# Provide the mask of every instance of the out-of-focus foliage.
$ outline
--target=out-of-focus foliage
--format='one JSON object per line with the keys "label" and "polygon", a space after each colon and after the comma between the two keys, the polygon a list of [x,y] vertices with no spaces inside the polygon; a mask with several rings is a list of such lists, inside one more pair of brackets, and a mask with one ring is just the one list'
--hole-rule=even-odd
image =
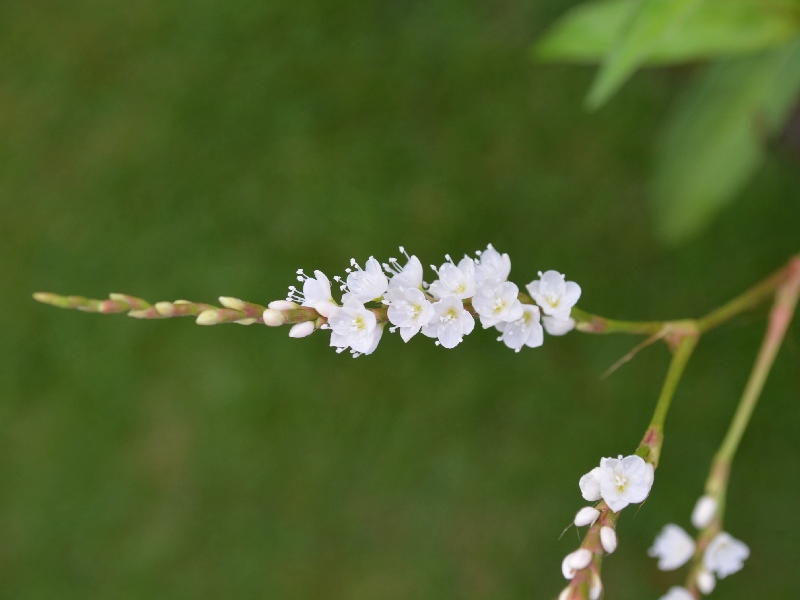
{"label": "out-of-focus foliage", "polygon": [[[679,243],[699,232],[722,207],[732,200],[762,162],[764,142],[782,128],[797,98],[795,39],[800,25],[799,5],[793,1],[730,0],[614,0],[579,4],[560,19],[534,48],[534,56],[544,61],[597,62],[601,66],[585,101],[592,110],[604,104],[639,67],[714,59],[714,65],[702,76],[708,80],[695,84],[667,126],[664,143],[657,154],[653,189],[659,233],[667,243]],[[753,55],[752,60],[738,60],[742,55]]]}

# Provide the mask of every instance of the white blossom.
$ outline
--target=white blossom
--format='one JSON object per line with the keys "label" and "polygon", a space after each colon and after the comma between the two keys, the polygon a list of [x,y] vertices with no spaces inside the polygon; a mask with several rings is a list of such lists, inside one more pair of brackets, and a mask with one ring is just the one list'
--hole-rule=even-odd
{"label": "white blossom", "polygon": [[471,333],[474,327],[474,319],[470,313],[465,310],[461,301],[454,296],[446,296],[433,304],[434,315],[430,322],[422,328],[422,333],[428,337],[439,339],[437,343],[446,348],[453,348],[461,342],[464,335]]}
{"label": "white blossom", "polygon": [[526,287],[531,296],[541,308],[544,314],[562,320],[568,319],[572,308],[577,302],[581,294],[581,289],[576,282],[565,282],[565,276],[554,270],[550,270],[543,273],[539,272],[540,279],[529,283]]}
{"label": "white blossom", "polygon": [[475,279],[477,283],[491,287],[500,283],[507,281],[511,267],[511,263],[509,255],[505,253],[501,255],[490,243],[486,250],[479,254],[480,258],[477,262],[475,270]]}
{"label": "white blossom", "polygon": [[428,324],[434,316],[435,311],[432,304],[426,298],[423,292],[416,288],[390,288],[386,298],[389,303],[388,314],[389,321],[400,329],[400,335],[405,342],[418,333],[423,326]]}
{"label": "white blossom", "polygon": [[494,326],[503,334],[497,339],[507,346],[519,352],[523,346],[534,347],[538,347],[542,345],[543,341],[543,332],[542,327],[539,321],[540,317],[540,311],[536,305],[522,305],[522,314],[520,318],[512,322],[500,322]]}
{"label": "white blossom", "polygon": [[[303,283],[303,292],[298,291],[294,286],[289,286],[289,293],[285,302],[300,302],[302,306],[315,308],[321,315],[328,317],[336,304],[332,297],[330,281],[324,273],[318,270],[314,271],[314,277],[310,277],[305,274],[302,269],[298,269],[297,274],[297,280]],[[279,301],[275,305],[269,308],[276,308]],[[286,310],[286,308],[281,308],[277,310]]]}
{"label": "white blossom", "polygon": [[675,586],[670,589],[666,595],[662,596],[659,600],[695,600],[693,595],[685,588],[680,586]]}
{"label": "white blossom", "polygon": [[734,538],[729,534],[725,532],[720,532],[710,543],[704,552],[703,563],[706,569],[715,574],[721,579],[740,570],[743,566],[744,561],[749,557],[750,551],[748,546],[744,543]]}
{"label": "white blossom", "polygon": [[715,575],[703,568],[697,573],[696,580],[697,587],[700,592],[706,595],[710,594],[714,589],[716,585],[716,580]]}
{"label": "white blossom", "polygon": [[575,575],[577,571],[584,569],[591,563],[592,557],[592,553],[588,549],[582,548],[567,555],[562,562],[562,573],[566,579],[572,579]]}
{"label": "white blossom", "polygon": [[579,484],[583,498],[588,501],[593,502],[600,500],[602,496],[601,492],[599,475],[600,473],[600,468],[596,467],[580,479]]}
{"label": "white blossom", "polygon": [[310,335],[314,332],[315,328],[314,322],[310,321],[305,322],[297,323],[290,329],[289,333],[289,337],[296,338],[301,338]]}
{"label": "white blossom", "polygon": [[597,519],[600,515],[600,511],[593,507],[584,507],[578,511],[574,520],[574,523],[576,527],[590,526],[594,524]]}
{"label": "white blossom", "polygon": [[718,504],[716,499],[709,495],[703,495],[698,500],[692,512],[691,521],[695,528],[699,529],[703,529],[711,523],[716,513]]}
{"label": "white blossom", "polygon": [[542,320],[545,329],[549,335],[556,336],[562,336],[572,331],[575,327],[575,320],[571,318],[561,319],[550,316],[544,316]]}
{"label": "white blossom", "polygon": [[388,288],[389,281],[384,273],[380,264],[372,255],[367,261],[363,270],[355,259],[351,259],[351,268],[346,269],[347,275],[346,286],[342,286],[347,292],[342,299],[343,303],[352,298],[362,303],[381,298]]}
{"label": "white blossom", "polygon": [[522,305],[517,297],[519,292],[518,288],[514,283],[504,282],[491,287],[483,285],[478,286],[477,291],[472,300],[473,307],[480,317],[481,324],[487,328],[502,322],[506,323],[516,321],[522,318],[523,314]]}
{"label": "white blossom", "polygon": [[349,347],[354,355],[369,354],[375,349],[382,333],[382,328],[376,327],[377,321],[373,312],[365,308],[363,304],[357,300],[351,298],[346,301],[342,307],[336,307],[330,317],[328,323],[332,331],[330,345],[338,348],[336,352],[341,352]]}
{"label": "white blossom", "polygon": [[[423,283],[423,268],[419,259],[415,256],[407,256],[407,262],[405,266],[401,267],[396,259],[390,258],[388,264],[383,264],[384,270],[392,277],[389,281],[389,290],[397,288],[413,288],[422,289]],[[401,252],[405,252],[402,246],[400,248]]]}
{"label": "white blossom", "polygon": [[666,524],[656,538],[652,546],[648,551],[648,555],[658,559],[658,568],[663,571],[669,571],[677,569],[684,565],[693,555],[695,550],[695,540],[677,524]]}
{"label": "white blossom", "polygon": [[654,467],[636,454],[623,458],[602,458],[598,478],[600,485],[601,496],[612,511],[618,512],[630,504],[642,502],[648,496],[654,480]]}
{"label": "white blossom", "polygon": [[600,532],[600,537],[601,543],[605,551],[609,554],[613,553],[616,550],[618,542],[617,536],[615,530],[607,526],[602,526]]}
{"label": "white blossom", "polygon": [[450,296],[463,300],[472,297],[476,292],[475,267],[474,260],[466,256],[456,265],[448,255],[448,260],[437,270],[432,264],[431,268],[437,271],[438,279],[430,285],[429,291],[435,298],[439,299]]}

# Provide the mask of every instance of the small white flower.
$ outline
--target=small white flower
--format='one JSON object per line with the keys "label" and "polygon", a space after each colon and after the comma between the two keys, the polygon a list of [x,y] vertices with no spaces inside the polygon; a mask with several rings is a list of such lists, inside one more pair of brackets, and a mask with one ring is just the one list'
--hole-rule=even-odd
{"label": "small white flower", "polygon": [[556,336],[562,336],[570,332],[575,328],[575,320],[571,318],[561,319],[550,316],[545,316],[542,320],[545,329],[549,335]]}
{"label": "small white flower", "polygon": [[691,517],[691,521],[695,528],[702,529],[708,526],[712,521],[716,513],[718,504],[716,499],[709,495],[703,495],[698,500],[693,510]]}
{"label": "small white flower", "polygon": [[[377,344],[375,337],[376,323],[376,318],[372,311],[366,309],[362,303],[350,297],[345,303],[343,307],[336,307],[329,318],[328,323],[332,331],[330,345],[336,347],[338,353],[349,347],[354,355],[367,354],[371,353]],[[376,338],[380,340],[380,335]]]}
{"label": "small white flower", "polygon": [[615,532],[611,527],[603,526],[600,531],[600,535],[601,543],[605,551],[609,554],[613,553],[616,550],[618,542],[617,536]]}
{"label": "small white flower", "polygon": [[592,553],[588,549],[582,548],[567,555],[562,562],[562,573],[566,579],[572,579],[575,575],[577,571],[584,569],[591,563],[592,557]]}
{"label": "small white flower", "polygon": [[511,267],[511,263],[509,255],[505,253],[501,255],[490,243],[486,250],[479,254],[480,258],[477,262],[475,270],[475,279],[477,283],[486,285],[491,287],[500,283],[507,281]]}
{"label": "small white flower", "polygon": [[550,270],[543,273],[539,272],[540,279],[529,283],[526,287],[531,296],[541,308],[544,314],[562,320],[568,319],[572,308],[577,302],[581,294],[581,289],[576,282],[565,282],[565,276],[554,270]]}
{"label": "small white flower", "polygon": [[289,337],[296,338],[301,338],[310,335],[314,332],[315,328],[314,322],[310,321],[305,322],[297,323],[290,329],[289,333]]}
{"label": "small white flower", "polygon": [[600,515],[600,511],[592,507],[584,507],[578,511],[574,520],[574,523],[576,527],[590,526],[594,524],[597,519]]}
{"label": "small white flower", "polygon": [[428,324],[434,316],[435,311],[432,304],[427,300],[423,292],[416,288],[399,288],[389,289],[386,297],[389,303],[388,314],[389,321],[400,329],[400,335],[405,342],[418,333],[423,326]]}
{"label": "small white flower", "polygon": [[653,545],[648,551],[648,555],[658,559],[658,568],[663,571],[669,571],[677,569],[684,565],[693,555],[695,551],[695,540],[677,524],[666,524],[656,538]]}
{"label": "small white flower", "polygon": [[346,284],[347,293],[342,297],[343,303],[350,298],[355,299],[362,303],[378,299],[383,296],[388,288],[389,283],[388,279],[384,273],[380,264],[374,257],[370,257],[365,264],[366,269],[362,269],[355,259],[351,259],[351,267],[346,270],[348,273]]}
{"label": "small white flower", "polygon": [[522,318],[523,314],[522,304],[517,298],[519,291],[515,284],[508,282],[503,282],[491,287],[480,285],[472,300],[473,307],[480,317],[481,324],[487,328],[502,322],[514,322]]}
{"label": "small white flower", "polygon": [[[331,283],[325,274],[318,270],[314,271],[315,278],[310,277],[305,274],[302,269],[298,269],[297,274],[298,281],[303,282],[303,291],[301,292],[293,286],[289,286],[289,292],[285,302],[288,303],[300,302],[302,306],[315,308],[320,314],[327,317],[330,313],[332,308],[336,306],[331,294]],[[288,310],[288,304],[282,304],[280,300],[270,304],[270,308],[275,308],[279,310]],[[276,308],[279,304],[283,308]]]}
{"label": "small white flower", "polygon": [[[385,271],[392,276],[389,282],[389,291],[398,288],[411,288],[422,289],[423,281],[423,268],[419,259],[415,256],[410,256],[406,255],[408,259],[406,265],[401,267],[396,259],[390,257],[389,264],[383,265]],[[401,246],[401,252],[405,251]]]}
{"label": "small white flower", "polygon": [[456,266],[448,256],[448,262],[444,263],[438,270],[432,265],[439,278],[430,285],[429,291],[435,298],[440,299],[450,295],[458,299],[466,299],[472,297],[476,292],[475,271],[475,265],[473,259],[465,257]]}
{"label": "small white flower", "polygon": [[447,348],[453,348],[461,342],[464,335],[471,333],[474,327],[474,319],[470,313],[465,310],[461,301],[454,296],[446,296],[433,304],[434,315],[430,322],[422,328],[422,333],[428,337],[438,338],[438,343]]}
{"label": "small white flower", "polygon": [[600,465],[600,470],[598,476],[602,498],[613,512],[618,512],[630,504],[642,502],[648,496],[654,480],[654,467],[636,454],[623,458],[602,458]]}
{"label": "small white flower", "polygon": [[703,558],[703,562],[706,569],[715,574],[721,579],[740,570],[743,566],[744,561],[749,557],[750,551],[748,546],[744,543],[734,538],[726,532],[720,532],[710,543],[706,549]]}
{"label": "small white flower", "polygon": [[666,595],[662,596],[659,600],[695,600],[693,595],[685,588],[680,586],[675,586],[670,589]]}
{"label": "small white flower", "polygon": [[714,589],[716,585],[716,579],[714,575],[706,569],[702,569],[696,576],[696,583],[699,591],[706,595],[710,594]]}
{"label": "small white flower", "polygon": [[597,467],[580,478],[579,485],[583,498],[590,502],[594,502],[600,500],[602,496],[601,492],[599,475],[601,468]]}
{"label": "small white flower", "polygon": [[501,322],[494,325],[502,334],[497,341],[502,341],[506,346],[519,352],[524,345],[533,348],[541,346],[543,342],[543,331],[539,321],[540,317],[539,307],[532,305],[521,305],[522,309],[522,316],[514,322]]}

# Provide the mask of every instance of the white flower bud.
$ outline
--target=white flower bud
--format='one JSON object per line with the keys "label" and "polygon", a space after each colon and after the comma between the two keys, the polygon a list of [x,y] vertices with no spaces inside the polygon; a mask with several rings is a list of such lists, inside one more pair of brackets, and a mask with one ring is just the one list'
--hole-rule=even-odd
{"label": "white flower bud", "polygon": [[567,555],[562,562],[562,573],[566,579],[572,579],[575,575],[577,571],[584,569],[591,563],[592,557],[592,553],[587,549],[582,548]]}
{"label": "white flower bud", "polygon": [[295,310],[299,308],[299,305],[293,302],[285,300],[277,300],[269,303],[267,308],[279,311],[290,310]]}
{"label": "white flower bud", "polygon": [[310,321],[300,323],[296,324],[290,329],[289,333],[289,337],[294,338],[300,338],[305,337],[313,333],[315,329],[314,323]]}
{"label": "white flower bud", "polygon": [[196,319],[196,323],[199,325],[216,325],[218,322],[218,314],[216,310],[210,310],[206,310],[200,313]]}
{"label": "white flower bud", "polygon": [[693,595],[685,588],[680,586],[674,586],[669,590],[667,594],[661,597],[660,600],[695,600]]}
{"label": "white flower bud", "polygon": [[263,320],[266,326],[275,327],[282,325],[285,321],[285,317],[281,311],[273,308],[266,308],[263,313]]}
{"label": "white flower bud", "polygon": [[246,309],[245,303],[241,300],[236,298],[230,297],[225,297],[223,296],[218,298],[222,306],[227,308],[244,312]]}
{"label": "white flower bud", "polygon": [[585,507],[579,510],[574,520],[574,524],[578,527],[581,527],[594,524],[601,512],[593,507]]}
{"label": "white flower bud", "polygon": [[244,318],[246,319],[241,319],[234,322],[241,325],[251,325],[257,322],[257,318]]}
{"label": "white flower bud", "polygon": [[691,523],[698,529],[702,529],[708,526],[713,519],[716,513],[718,504],[716,499],[709,495],[704,495],[698,499],[691,516]]}
{"label": "white flower bud", "polygon": [[562,591],[558,596],[558,600],[568,600],[570,595],[571,589],[569,586],[563,590]]}
{"label": "white flower bud", "polygon": [[600,535],[601,543],[605,551],[609,554],[613,553],[616,550],[618,542],[616,533],[611,527],[603,526],[600,531]]}
{"label": "white flower bud", "polygon": [[166,317],[172,316],[174,310],[172,302],[157,302],[154,306],[159,314]]}
{"label": "white flower bud", "polygon": [[716,583],[716,578],[712,573],[704,569],[698,573],[696,580],[697,587],[700,592],[706,595],[710,594],[714,590]]}
{"label": "white flower bud", "polygon": [[592,571],[591,576],[591,581],[589,593],[589,600],[599,600],[602,595],[603,591],[603,587],[601,579],[597,572]]}

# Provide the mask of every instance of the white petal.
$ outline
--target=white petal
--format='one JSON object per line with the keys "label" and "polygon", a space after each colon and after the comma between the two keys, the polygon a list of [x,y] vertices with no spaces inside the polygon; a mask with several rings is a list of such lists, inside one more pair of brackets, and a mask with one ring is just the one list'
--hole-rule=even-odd
{"label": "white petal", "polygon": [[715,498],[709,495],[704,495],[698,499],[691,516],[691,521],[695,528],[699,529],[703,529],[711,523],[716,513],[718,504]]}
{"label": "white petal", "polygon": [[579,485],[583,498],[589,502],[593,502],[601,499],[600,483],[598,477],[601,470],[597,467],[579,479]]}

